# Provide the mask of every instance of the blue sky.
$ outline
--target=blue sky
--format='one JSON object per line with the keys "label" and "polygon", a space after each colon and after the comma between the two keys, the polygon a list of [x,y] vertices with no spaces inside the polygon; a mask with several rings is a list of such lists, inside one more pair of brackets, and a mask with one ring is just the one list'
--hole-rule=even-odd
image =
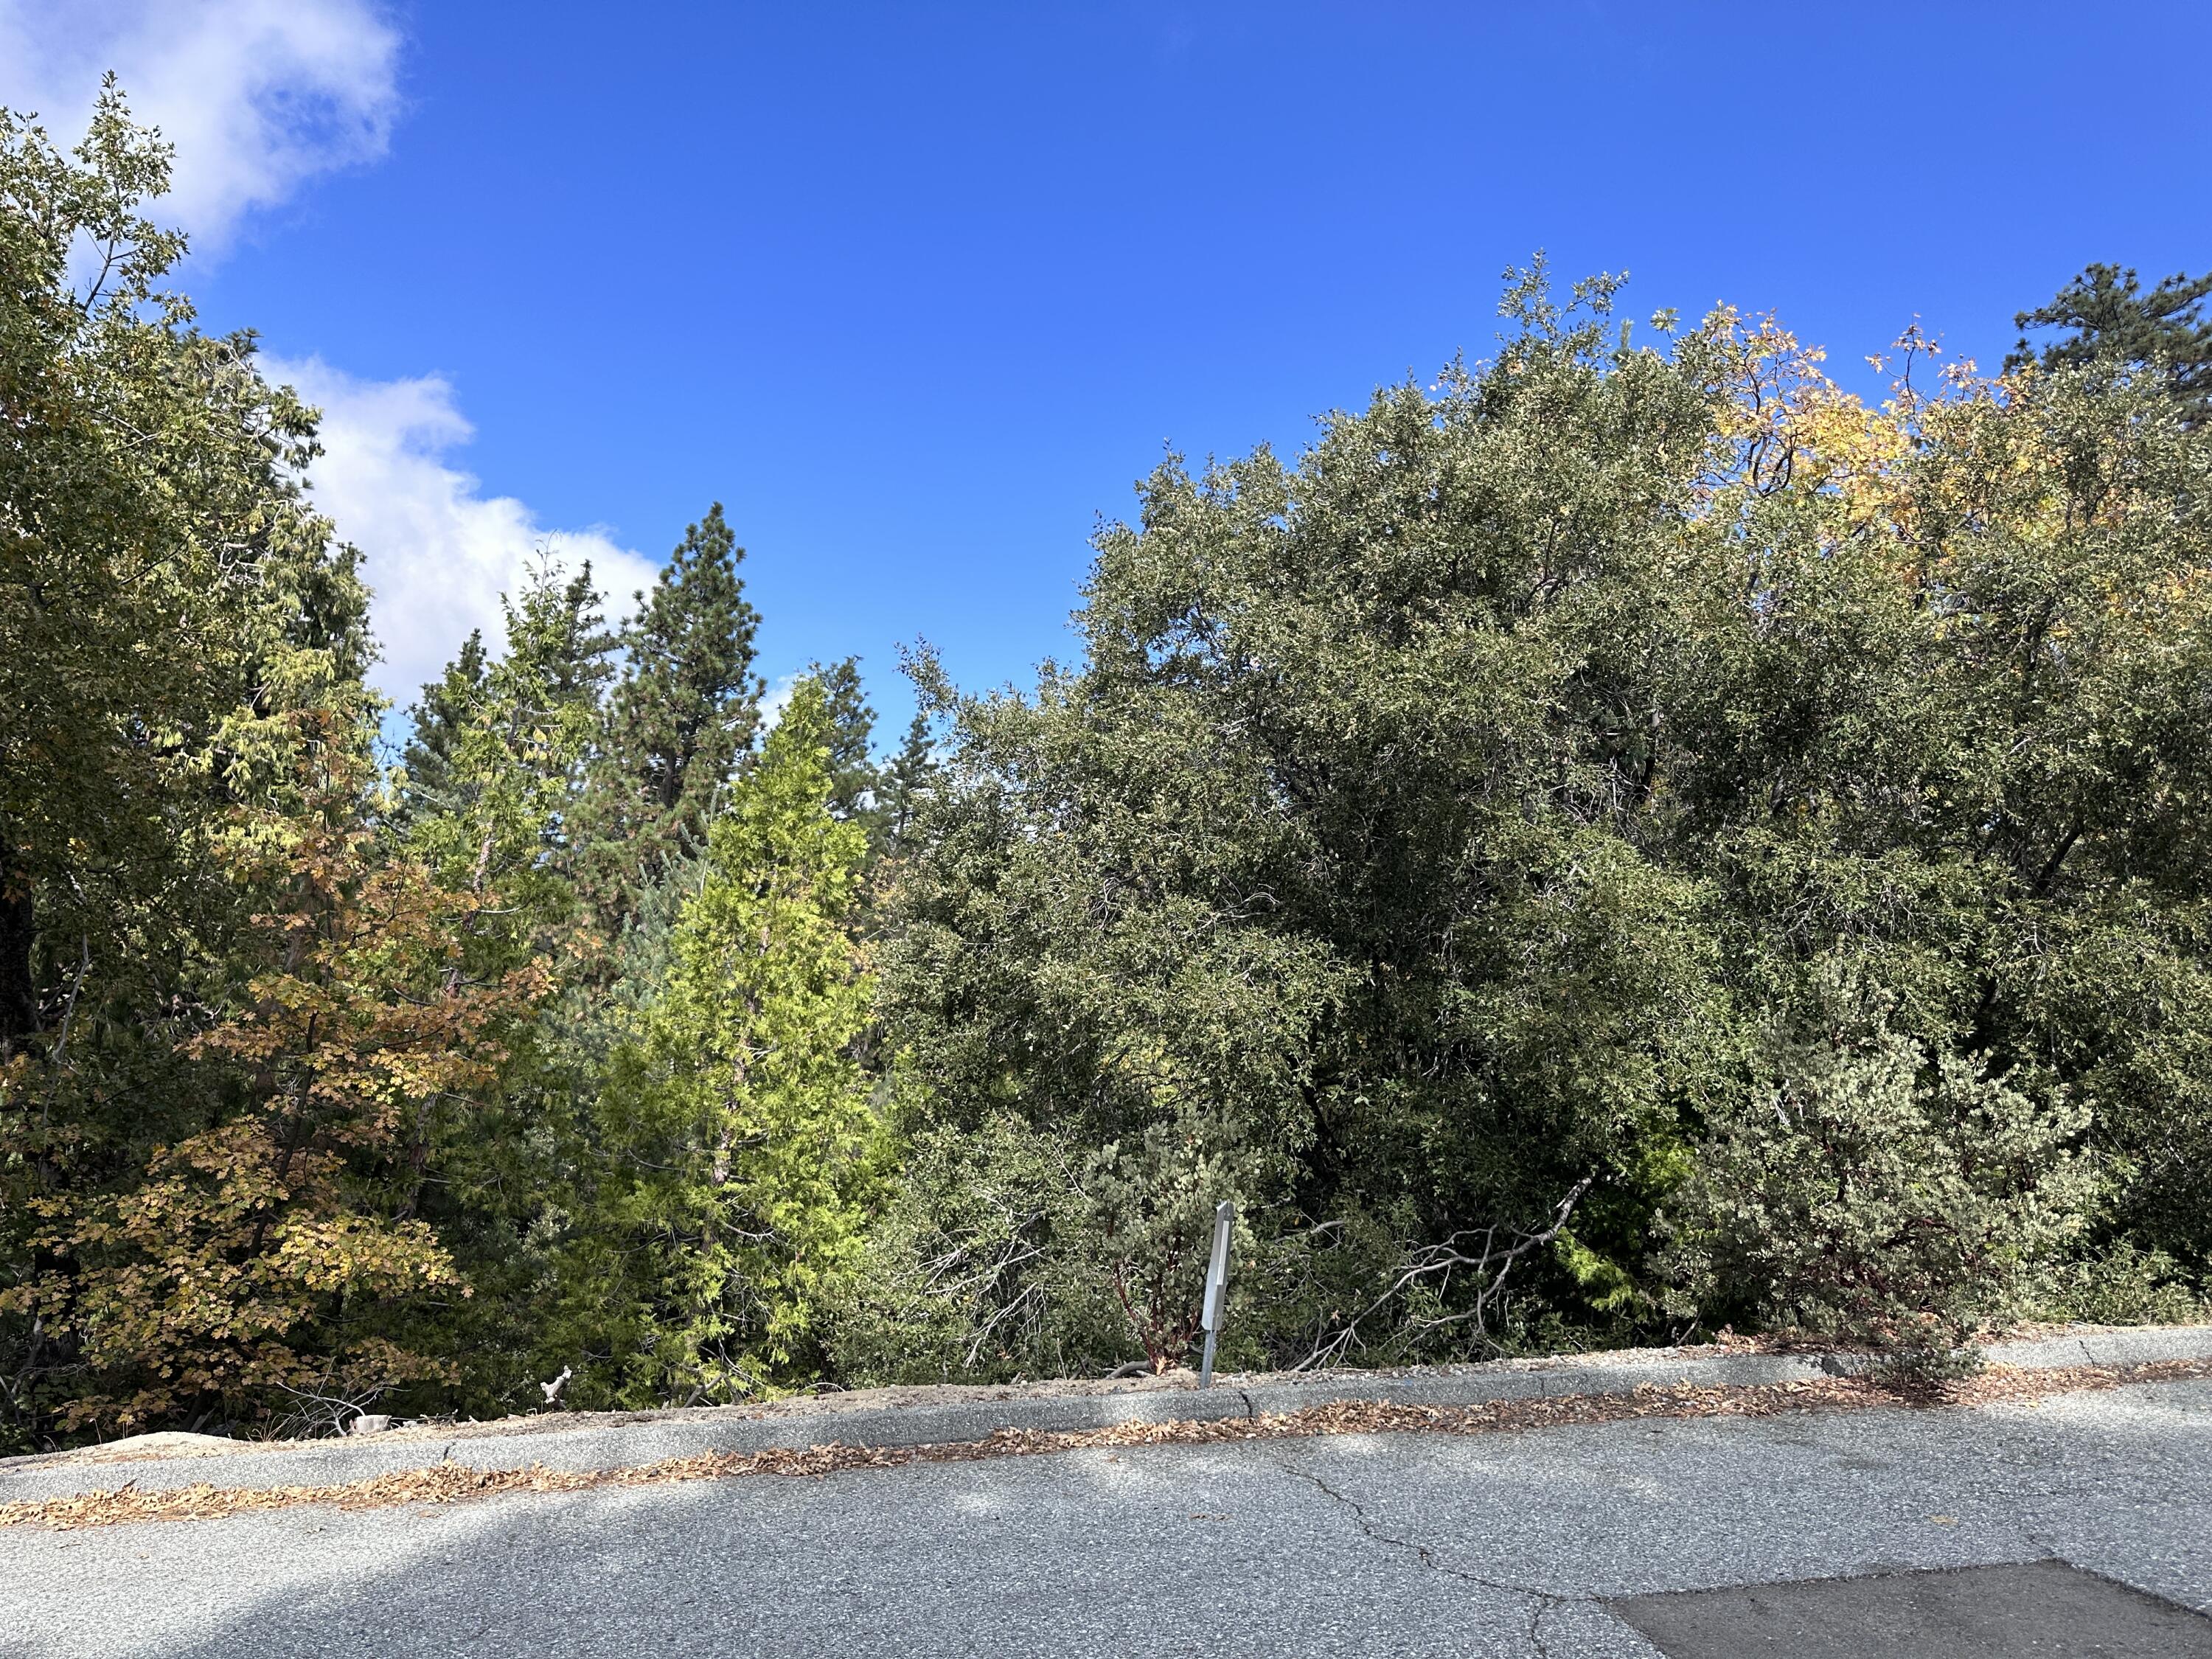
{"label": "blue sky", "polygon": [[532,540],[549,535],[633,582],[719,497],[744,544],[772,680],[816,658],[859,653],[887,715],[902,713],[895,647],[926,636],[964,684],[1021,678],[1066,636],[1091,529],[1170,443],[1194,456],[1306,442],[1313,415],[1491,344],[1500,270],[1544,246],[1560,274],[1628,269],[1632,308],[1771,307],[1869,391],[1861,361],[1914,318],[1992,367],[2013,338],[2009,319],[2094,258],[2164,273],[2212,266],[2212,7],[1256,4],[375,5],[366,0],[0,0],[0,100],[70,119],[95,64],[113,63],[183,149],[179,210],[203,230],[185,283],[215,326],[248,325],[332,412],[325,504],[368,551],[398,689],[447,654]]}

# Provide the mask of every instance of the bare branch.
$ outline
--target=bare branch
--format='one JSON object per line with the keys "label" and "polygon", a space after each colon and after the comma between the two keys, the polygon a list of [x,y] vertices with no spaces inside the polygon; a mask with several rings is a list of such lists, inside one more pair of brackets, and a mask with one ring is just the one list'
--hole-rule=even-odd
{"label": "bare branch", "polygon": [[[1491,1313],[1504,1307],[1514,1271],[1522,1261],[1559,1238],[1577,1204],[1597,1179],[1595,1172],[1577,1182],[1553,1208],[1547,1225],[1536,1231],[1510,1233],[1502,1241],[1498,1226],[1456,1231],[1438,1243],[1408,1247],[1402,1266],[1389,1286],[1366,1307],[1330,1333],[1317,1332],[1313,1350],[1290,1370],[1299,1372],[1334,1364],[1360,1341],[1361,1326],[1411,1289],[1424,1285],[1441,1300],[1456,1273],[1477,1281],[1472,1301],[1456,1311],[1409,1321],[1401,1329],[1414,1335],[1471,1322],[1478,1337],[1487,1338]],[[1311,1230],[1317,1237],[1340,1224],[1328,1221]]]}

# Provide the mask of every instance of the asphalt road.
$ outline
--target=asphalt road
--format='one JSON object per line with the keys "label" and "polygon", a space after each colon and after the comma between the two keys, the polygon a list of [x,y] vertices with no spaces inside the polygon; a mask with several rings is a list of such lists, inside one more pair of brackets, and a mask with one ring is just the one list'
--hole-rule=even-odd
{"label": "asphalt road", "polygon": [[[1702,1656],[1814,1651],[1774,1622],[1848,1604],[1865,1630],[1897,1621],[1883,1653],[1968,1652],[1930,1623],[1950,1584],[1979,1586],[1958,1606],[2002,1609],[2017,1628],[2011,1650],[2054,1654],[2212,1651],[2212,1383],[2191,1382],[2057,1396],[2032,1407],[1626,1423],[1480,1437],[1388,1436],[1137,1449],[847,1473],[819,1480],[757,1479],[351,1514],[309,1508],[216,1522],[0,1534],[0,1654],[31,1656],[605,1656],[656,1659],[676,1656],[1214,1655]],[[1768,1620],[1751,1635],[1728,1620],[1730,1599],[1633,1603],[1638,1595],[2055,1560],[2153,1594],[2155,1602],[2064,1571],[1811,1589],[1806,1613],[1771,1589],[1735,1597]],[[2044,1586],[2120,1595],[2166,1622],[2133,1647],[2107,1613],[2082,1613],[2109,1645],[2068,1645],[2061,1620],[2035,1612]],[[1653,1647],[1625,1619],[1641,1616],[1670,1645]]]}

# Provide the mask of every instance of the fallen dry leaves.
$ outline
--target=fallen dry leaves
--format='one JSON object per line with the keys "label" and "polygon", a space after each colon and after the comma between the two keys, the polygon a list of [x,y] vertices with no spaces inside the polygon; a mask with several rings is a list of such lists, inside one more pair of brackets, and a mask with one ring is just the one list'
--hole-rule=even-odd
{"label": "fallen dry leaves", "polygon": [[847,1470],[1043,1455],[1097,1448],[1206,1444],[1341,1434],[1414,1433],[1474,1435],[1633,1419],[1775,1414],[1891,1407],[1921,1408],[2026,1401],[2136,1384],[2212,1378],[2212,1360],[2181,1360],[2130,1365],[2028,1369],[1994,1368],[1966,1379],[1911,1387],[1862,1378],[1834,1378],[1749,1387],[1644,1387],[1630,1395],[1591,1395],[1496,1401],[1469,1407],[1431,1407],[1344,1401],[1281,1413],[1206,1421],[1129,1422],[1097,1429],[1051,1432],[1004,1429],[982,1440],[902,1447],[819,1445],[809,1449],[709,1453],[607,1470],[483,1469],[450,1462],[337,1485],[245,1488],[201,1484],[166,1490],[119,1490],[0,1504],[0,1527],[32,1525],[65,1529],[153,1521],[210,1520],[314,1504],[357,1510],[454,1502],[514,1493],[567,1493],[751,1476],[817,1477]]}

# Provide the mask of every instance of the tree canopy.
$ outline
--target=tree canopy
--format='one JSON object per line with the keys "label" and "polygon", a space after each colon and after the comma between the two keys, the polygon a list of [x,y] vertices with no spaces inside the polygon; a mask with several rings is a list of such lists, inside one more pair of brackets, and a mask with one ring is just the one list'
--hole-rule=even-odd
{"label": "tree canopy", "polygon": [[[1191,1327],[1209,1200],[1235,1195],[1253,1231],[1248,1358],[1456,1352],[1468,1338],[1596,1340],[1689,1314],[1753,1321],[1761,1307],[1683,1297],[1661,1243],[1738,1121],[1790,1086],[1779,1058],[1816,1032],[1995,1079],[2029,1146],[2101,1160],[2104,1226],[2197,1265],[2205,1261],[2203,1039],[2202,749],[2211,700],[2204,445],[2155,385],[2063,369],[2013,386],[1960,374],[1871,410],[1836,388],[1786,332],[1720,311],[1691,332],[1637,345],[1606,280],[1559,306],[1536,270],[1507,296],[1513,331],[1492,363],[1382,391],[1291,467],[1265,452],[1196,473],[1171,460],[1143,486],[1139,520],[1104,531],[1080,617],[1084,662],[1045,672],[1033,696],[939,695],[957,730],[951,774],[901,895],[885,974],[894,1023],[927,1095],[913,1133],[939,1157],[1014,1137],[1037,1148],[1026,1214],[1031,1264],[975,1309],[1044,1338],[1044,1257],[1060,1250],[1105,1260],[1127,1317],[1100,1325],[1090,1356],[1177,1356]],[[894,1231],[915,1251],[977,1252],[954,1178]],[[1991,1197],[2002,1206],[2065,1187],[2057,1167],[2020,1167]],[[1510,1310],[1497,1288],[1510,1261],[1524,1293]],[[1979,1156],[1938,1136],[1927,1158]]]}
{"label": "tree canopy", "polygon": [[2203,1308],[2212,1249],[2212,488],[2202,281],[2094,266],[2020,326],[2074,331],[1986,379],[1908,333],[1878,405],[1850,395],[1772,318],[1628,319],[1621,280],[1510,273],[1497,351],[1328,416],[1305,453],[1159,465],[1095,540],[1074,659],[1021,690],[964,693],[925,650],[908,662],[921,708],[889,753],[857,659],[826,659],[767,696],[734,529],[714,504],[616,621],[590,572],[541,558],[414,703],[397,767],[380,758],[370,593],[312,497],[317,416],[262,375],[252,335],[207,336],[168,282],[185,245],[144,216],[169,159],[111,86],[74,152],[0,112],[0,1451],[167,1425],[251,1434],[339,1429],[357,1415],[724,1402],[823,1383],[999,1379],[1186,1362],[1216,1203],[1238,1209],[1228,1364],[1440,1360],[1756,1328],[1836,1334],[1924,1357],[2027,1316],[2166,1318]]}
{"label": "tree canopy", "polygon": [[2023,330],[2072,330],[2036,354],[2025,333],[2006,361],[2009,369],[2038,362],[2045,369],[2103,364],[2153,369],[2165,377],[2195,424],[2212,415],[2212,322],[2203,316],[2204,299],[2212,293],[2212,274],[2195,278],[2176,272],[2144,293],[2135,270],[2094,263],[2069,282],[2049,303],[2014,315],[2014,325]]}

